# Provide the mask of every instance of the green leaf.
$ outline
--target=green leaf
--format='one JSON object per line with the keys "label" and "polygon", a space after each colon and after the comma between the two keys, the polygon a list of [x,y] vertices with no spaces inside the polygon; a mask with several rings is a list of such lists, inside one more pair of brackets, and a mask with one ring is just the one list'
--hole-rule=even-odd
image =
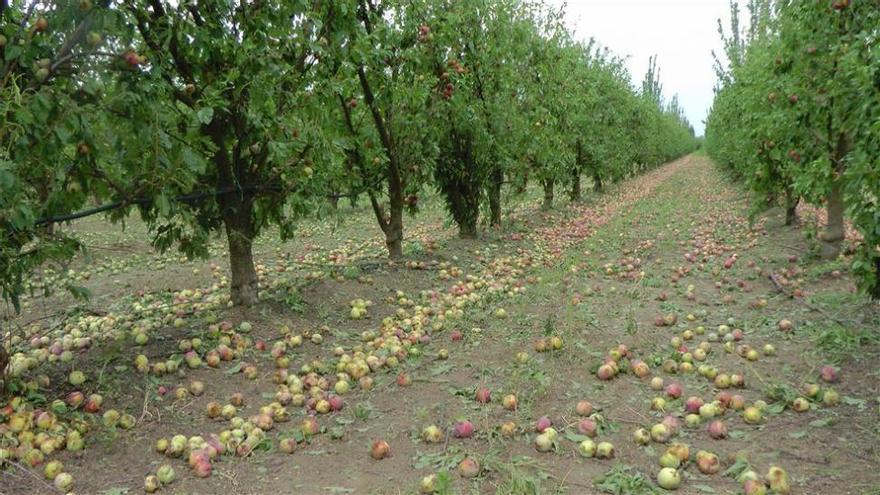
{"label": "green leaf", "polygon": [[867,400],[850,396],[844,396],[840,399],[845,405],[854,406],[861,410],[867,408]]}
{"label": "green leaf", "polygon": [[19,46],[11,45],[7,45],[5,49],[5,59],[7,62],[16,58],[20,56],[24,51],[23,47]]}
{"label": "green leaf", "polygon": [[809,426],[817,428],[826,427],[831,425],[835,423],[835,418],[831,416],[825,418],[814,420],[809,423]]}
{"label": "green leaf", "polygon": [[86,301],[90,299],[91,295],[91,291],[87,287],[76,285],[67,285],[67,289],[75,299],[82,301]]}
{"label": "green leaf", "polygon": [[199,174],[204,173],[205,169],[205,162],[197,157],[194,153],[189,147],[185,147],[181,153],[181,157],[184,164],[188,169],[194,172]]}
{"label": "green leaf", "polygon": [[242,367],[242,363],[238,362],[233,366],[224,372],[228,375],[232,375],[236,374],[240,372]]}
{"label": "green leaf", "polygon": [[739,439],[743,438],[747,435],[744,431],[738,430],[733,430],[729,432],[729,437],[735,439]]}
{"label": "green leaf", "polygon": [[163,194],[159,194],[155,199],[154,204],[158,211],[160,216],[167,217],[171,210],[171,204],[169,198]]}
{"label": "green leaf", "polygon": [[584,441],[590,439],[588,436],[574,433],[572,432],[566,432],[566,433],[565,437],[569,440],[573,442],[579,443]]}
{"label": "green leaf", "polygon": [[206,107],[198,110],[196,115],[199,122],[206,125],[212,121],[213,117],[214,111],[212,107]]}

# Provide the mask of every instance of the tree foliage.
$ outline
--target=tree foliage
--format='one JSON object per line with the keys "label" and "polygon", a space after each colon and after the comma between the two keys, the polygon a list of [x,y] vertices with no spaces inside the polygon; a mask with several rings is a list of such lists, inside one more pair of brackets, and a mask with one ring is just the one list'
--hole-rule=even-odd
{"label": "tree foliage", "polygon": [[865,238],[853,266],[866,290],[880,298],[880,198],[880,185],[877,123],[880,118],[880,42],[880,2],[835,0],[814,2],[764,1],[750,3],[750,25],[747,31],[740,29],[735,6],[732,33],[724,36],[729,68],[717,63],[720,81],[707,125],[707,149],[717,162],[734,170],[746,180],[756,194],[758,206],[784,201],[791,223],[798,198],[826,206],[828,223],[821,237],[826,255],[836,255],[844,235],[844,212]]}
{"label": "tree foliage", "polygon": [[253,258],[253,240],[267,229],[285,239],[294,235],[296,220],[327,201],[366,194],[392,257],[402,256],[405,211],[418,212],[419,194],[431,186],[440,191],[463,237],[478,237],[481,213],[489,209],[487,224],[500,225],[502,194],[516,194],[531,180],[544,185],[547,208],[553,205],[554,186],[567,186],[576,200],[584,174],[597,188],[695,149],[694,135],[676,102],[664,105],[655,59],[648,73],[649,87],[635,88],[620,59],[593,42],[579,43],[563,25],[563,11],[525,0],[388,0],[209,2],[144,1],[84,2],[2,4],[3,97],[0,160],[0,296],[14,302],[27,288],[27,277],[48,261],[69,259],[77,249],[76,240],[50,228],[56,222],[101,212],[120,222],[136,210],[150,230],[154,246],[162,250],[176,247],[189,256],[204,256],[211,237],[224,233],[229,252],[231,301],[247,306],[259,300],[258,279]]}

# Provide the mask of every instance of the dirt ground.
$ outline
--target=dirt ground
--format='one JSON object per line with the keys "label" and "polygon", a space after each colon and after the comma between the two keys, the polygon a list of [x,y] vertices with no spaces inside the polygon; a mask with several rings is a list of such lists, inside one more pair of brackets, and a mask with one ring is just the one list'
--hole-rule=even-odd
{"label": "dirt ground", "polygon": [[[382,256],[382,241],[365,208],[344,206],[334,221],[308,221],[297,238],[285,244],[265,236],[256,249],[266,302],[248,310],[226,307],[223,243],[213,246],[211,260],[191,262],[150,250],[143,227],[134,222],[124,232],[96,221],[74,225],[92,248],[71,266],[70,278],[93,292],[88,303],[78,303],[63,294],[31,298],[17,323],[59,336],[65,324],[80,325],[111,316],[115,323],[94,332],[95,343],[70,363],[49,364],[38,369],[49,376],[48,402],[74,390],[64,379],[72,369],[84,370],[89,378],[82,391],[104,395],[104,408],[130,413],[138,420],[131,430],[103,427],[100,416],[74,411],[59,416],[91,423],[84,451],[52,453],[75,479],[73,491],[80,494],[142,494],[145,477],[165,463],[174,467],[178,478],[159,492],[173,494],[383,494],[418,493],[422,477],[435,474],[437,493],[630,494],[664,493],[654,485],[661,455],[673,441],[689,445],[691,457],[679,469],[682,494],[741,494],[740,472],[753,469],[762,479],[771,465],[785,469],[795,494],[880,494],[877,365],[880,309],[855,293],[845,259],[821,261],[808,234],[814,226],[784,227],[779,211],[767,211],[748,221],[748,195],[697,153],[548,212],[538,210],[538,193],[511,200],[503,231],[485,231],[480,241],[457,240],[436,199],[426,201],[425,211],[408,221],[407,261],[389,264]],[[170,458],[155,450],[157,440],[179,434],[209,436],[231,428],[226,420],[207,418],[208,403],[226,404],[235,392],[246,398],[237,415],[247,420],[276,399],[278,369],[270,350],[275,342],[302,334],[304,343],[287,351],[289,374],[313,370],[336,382],[340,358],[362,352],[387,358],[409,335],[420,335],[398,367],[387,365],[371,373],[373,388],[364,391],[354,379],[340,411],[315,415],[322,432],[304,439],[300,430],[309,408],[287,405],[290,421],[276,421],[264,442],[246,456],[220,455],[209,478],[196,477],[183,458]],[[177,354],[180,339],[202,338],[202,356],[218,342],[208,326],[219,321],[251,324],[240,359],[159,376],[134,372],[132,364],[139,353],[155,363]],[[709,403],[721,392],[742,396],[747,406],[766,401],[761,423],[748,425],[734,407],[691,428],[684,424],[685,399],[695,396]],[[596,440],[614,444],[613,459],[585,458],[577,450],[583,439],[574,405],[581,400],[592,402],[599,427]],[[13,466],[0,471],[0,494],[54,493],[39,467],[32,471]],[[669,443],[636,444],[633,431],[660,423],[670,415],[682,423]],[[550,453],[535,450],[535,422],[546,415],[558,432]],[[698,372],[700,366],[744,377],[744,387],[722,390]],[[629,351],[612,380],[599,380],[596,371],[621,344]],[[702,474],[693,458],[700,449],[717,454],[723,466],[718,474]],[[809,411],[792,410],[806,383],[820,384],[820,395],[807,401]],[[680,385],[684,392],[676,399],[649,386],[652,376]],[[205,383],[205,393],[176,400],[172,390],[196,380]],[[461,477],[457,466],[466,457],[479,461],[479,476]],[[372,301],[365,318],[351,319],[351,302],[358,298]],[[389,443],[391,456],[375,461],[369,452],[377,439]],[[455,438],[453,425],[466,419],[474,425],[473,437]],[[694,372],[664,370],[665,361],[685,362],[693,355]],[[713,419],[724,422],[727,438],[712,439],[706,428]],[[421,431],[431,424],[445,432],[438,443],[425,442]],[[293,455],[280,452],[277,440],[290,437],[300,440]],[[551,337],[562,338],[562,349],[538,353],[537,346]],[[143,347],[133,344],[132,333],[146,324],[149,340]],[[833,384],[821,380],[819,369],[827,364],[839,370]],[[629,368],[638,359],[649,366],[649,376],[639,379]],[[474,399],[478,386],[491,390],[491,400],[483,405]],[[242,363],[257,365],[256,379],[246,379]],[[515,394],[518,407],[505,410],[501,398]],[[839,393],[839,404],[822,403],[831,389]],[[667,397],[663,412],[651,408],[655,397]],[[505,421],[517,424],[513,436],[501,433]],[[725,350],[725,334],[743,334]],[[783,318],[793,324],[788,332],[777,328]],[[413,379],[411,386],[398,385],[401,374]],[[49,272],[41,283],[60,283]],[[751,361],[743,345],[759,352]],[[704,341],[705,362],[696,358]]]}

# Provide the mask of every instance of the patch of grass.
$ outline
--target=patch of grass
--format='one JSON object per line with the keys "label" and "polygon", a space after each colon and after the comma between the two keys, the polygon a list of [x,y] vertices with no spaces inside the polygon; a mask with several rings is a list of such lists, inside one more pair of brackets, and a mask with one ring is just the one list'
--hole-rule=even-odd
{"label": "patch of grass", "polygon": [[594,484],[601,492],[616,495],[658,495],[664,493],[650,479],[650,478],[633,467],[621,464],[617,464],[612,469],[596,480]]}
{"label": "patch of grass", "polygon": [[850,356],[859,349],[866,345],[877,343],[879,339],[875,332],[848,328],[838,325],[833,325],[816,330],[817,334],[815,338],[816,347],[827,360],[838,363]]}
{"label": "patch of grass", "polygon": [[825,261],[820,263],[812,264],[810,266],[806,271],[806,275],[811,278],[815,279],[820,277],[835,270],[843,272],[847,270],[848,265],[845,260],[835,259],[836,260]]}
{"label": "patch of grass", "polygon": [[765,390],[766,396],[774,402],[768,407],[768,411],[778,413],[782,411],[787,406],[793,403],[793,401],[802,395],[793,387],[786,383],[778,382],[769,384]]}
{"label": "patch of grass", "polygon": [[493,451],[486,454],[483,460],[483,467],[497,473],[502,480],[496,489],[496,494],[525,495],[540,495],[548,492],[544,485],[546,481],[551,476],[537,468],[536,460],[527,456],[515,456],[505,460],[499,457],[501,451]]}
{"label": "patch of grass", "polygon": [[354,265],[350,265],[343,268],[342,273],[343,277],[350,280],[355,279],[362,275],[362,271],[359,266]]}
{"label": "patch of grass", "polygon": [[372,405],[368,402],[361,402],[355,406],[354,413],[356,418],[362,421],[367,421],[372,417],[373,413],[373,409]]}

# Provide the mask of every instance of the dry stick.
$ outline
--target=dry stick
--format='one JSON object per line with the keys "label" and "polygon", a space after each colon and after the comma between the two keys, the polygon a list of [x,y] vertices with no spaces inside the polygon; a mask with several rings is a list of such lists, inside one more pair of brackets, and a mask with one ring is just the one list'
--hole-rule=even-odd
{"label": "dry stick", "polygon": [[805,306],[811,310],[819,313],[826,318],[835,322],[845,327],[845,322],[829,314],[824,310],[807,302],[801,298],[794,297],[794,295],[788,292],[785,287],[780,284],[775,273],[771,273],[768,277],[775,287],[778,292],[783,294]]}
{"label": "dry stick", "polygon": [[643,414],[635,410],[630,406],[627,404],[625,404],[625,407],[631,411],[632,413],[641,418],[642,418],[642,420],[646,422],[650,422],[649,418],[648,418]]}
{"label": "dry stick", "polygon": [[767,383],[754,367],[751,362],[746,362],[746,364],[749,369],[755,376],[758,380],[765,388],[767,387]]}
{"label": "dry stick", "polygon": [[806,249],[805,249],[797,247],[784,244],[777,244],[781,247],[787,248],[795,251],[802,252],[810,252]]}
{"label": "dry stick", "polygon": [[617,422],[621,422],[641,426],[645,424],[644,422],[641,422],[625,418],[615,417],[608,416],[608,418],[612,420]]}
{"label": "dry stick", "polygon": [[844,451],[857,458],[867,462],[872,465],[876,465],[877,461],[876,454],[874,459],[872,459],[868,457],[863,455],[857,451],[848,449]]}
{"label": "dry stick", "polygon": [[826,456],[822,461],[815,460],[804,456],[801,456],[792,452],[784,450],[779,450],[782,454],[797,460],[810,463],[822,465],[827,465],[831,463]]}
{"label": "dry stick", "polygon": [[567,480],[575,465],[571,465],[561,480],[559,481],[560,487],[564,487]]}
{"label": "dry stick", "polygon": [[141,415],[138,421],[139,423],[143,421],[148,412],[149,400],[150,390],[148,386],[145,386],[144,389],[145,392],[144,397],[144,401]]}
{"label": "dry stick", "polygon": [[15,461],[8,460],[5,462],[20,470],[44,486],[49,490],[53,492],[60,493],[64,493],[53,485],[50,484],[35,473],[29,469],[19,463]]}

